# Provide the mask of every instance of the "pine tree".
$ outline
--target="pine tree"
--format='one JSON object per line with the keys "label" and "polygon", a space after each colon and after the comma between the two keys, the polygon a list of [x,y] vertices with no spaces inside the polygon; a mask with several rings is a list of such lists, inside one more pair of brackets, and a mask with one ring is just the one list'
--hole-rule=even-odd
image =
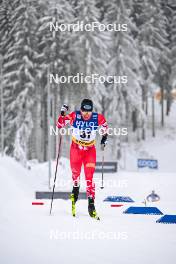
{"label": "pine tree", "polygon": [[[137,25],[139,25],[139,32],[137,36],[140,54],[141,65],[142,83],[142,94],[143,108],[147,115],[148,103],[148,94],[154,92],[151,88],[157,86],[162,88],[166,84],[166,80],[164,83],[163,76],[165,79],[168,72],[170,62],[169,57],[168,40],[167,27],[167,19],[162,10],[161,1],[153,1],[149,0],[145,1],[141,0],[140,2],[136,1],[134,10],[136,11],[133,14]],[[142,136],[145,140],[145,129],[143,126],[143,131]]]}
{"label": "pine tree", "polygon": [[[98,30],[96,27],[95,30],[91,31],[82,30],[75,32],[73,39],[73,45],[75,50],[76,58],[78,62],[79,66],[79,72],[83,73],[86,76],[93,74],[105,75],[106,71],[106,62],[108,57],[107,40],[107,34]],[[92,24],[93,21],[99,23],[100,19],[100,13],[98,9],[94,0],[77,0],[76,12],[77,16],[76,15],[75,23],[82,22],[84,26],[87,24]],[[94,85],[91,84],[87,84],[86,87],[90,96],[94,95]]]}
{"label": "pine tree", "polygon": [[170,90],[169,79],[170,74],[171,70],[171,56],[169,46],[168,21],[165,11],[166,2],[162,0],[158,1],[155,1],[155,15],[156,13],[155,20],[155,26],[158,30],[160,34],[159,38],[157,34],[156,36],[157,42],[156,40],[155,46],[159,49],[160,53],[159,59],[159,63],[156,76],[156,81],[159,86],[161,90],[161,126],[164,126],[164,114],[165,116],[164,109],[164,94],[165,94]]}
{"label": "pine tree", "polygon": [[0,54],[4,55],[7,51],[12,42],[12,38],[10,34],[11,30],[13,26],[13,22],[11,18],[12,18],[13,10],[15,7],[16,5],[17,4],[9,0],[2,0],[0,4]]}
{"label": "pine tree", "polygon": [[[138,114],[138,123],[143,116],[143,112],[141,110],[141,94],[140,63],[138,51],[136,42],[132,33],[137,30],[136,26],[131,17],[130,11],[127,7],[126,1],[118,0],[114,0],[109,3],[109,7],[105,19],[106,23],[115,24],[117,29],[123,25],[123,24],[127,24],[127,31],[119,30],[121,31],[113,31],[111,34],[111,57],[108,64],[108,75],[115,76],[120,79],[107,87],[111,101],[109,104],[109,108],[108,110],[111,114],[109,120],[115,128],[120,127],[126,127],[130,130],[131,122],[132,112],[137,110]],[[121,137],[114,136],[113,141],[114,150],[116,153],[117,159],[121,153]]]}
{"label": "pine tree", "polygon": [[123,1],[119,0],[113,0],[109,9],[108,8],[107,19],[106,17],[108,23],[113,23],[117,25],[117,29],[119,24],[128,24],[128,31],[114,31],[112,34],[112,49],[111,58],[108,67],[109,71],[109,75],[120,76],[127,76],[129,82],[125,83],[114,84],[112,87],[113,90],[112,95],[112,107],[111,111],[113,114],[114,123],[122,123],[129,118],[129,114],[134,107],[141,111],[140,99],[141,93],[140,81],[141,81],[139,72],[140,68],[140,63],[138,51],[136,43],[133,37],[132,32],[137,29],[134,23],[131,18],[129,13]]}
{"label": "pine tree", "polygon": [[[42,87],[41,91],[42,115],[43,124],[42,131],[42,136],[43,140],[42,144],[44,147],[44,154],[43,159],[46,160],[47,158],[47,152],[48,140],[47,135],[48,125],[50,122],[47,118],[47,91],[48,73],[54,74],[58,74],[60,76],[67,76],[71,74],[72,57],[71,54],[71,40],[69,36],[69,32],[63,32],[59,30],[57,32],[53,27],[50,31],[50,23],[52,22],[54,26],[64,24],[71,23],[73,16],[71,7],[68,2],[58,1],[48,2],[48,0],[42,10],[42,16],[38,19],[37,37],[38,41],[37,46],[37,53],[36,57],[37,65],[37,73],[41,87]],[[54,83],[50,85],[51,87],[51,95],[54,99],[53,103],[54,105],[54,117],[53,124],[57,117],[57,115],[59,104],[61,107],[61,101],[63,101],[69,92],[69,88],[70,88],[68,84],[54,84]],[[55,151],[52,156],[55,157]],[[55,146],[56,142],[53,143]]]}
{"label": "pine tree", "polygon": [[176,86],[176,4],[174,5],[172,5],[173,14],[172,18],[171,27],[171,49],[172,59],[172,63],[171,80],[171,84],[172,88],[175,88]]}
{"label": "pine tree", "polygon": [[6,113],[6,120],[7,124],[6,128],[7,132],[7,140],[9,140],[8,146],[12,147],[15,158],[21,160],[25,164],[27,157],[28,142],[33,126],[31,113],[34,100],[33,96],[35,87],[34,84],[35,80],[34,59],[35,35],[34,35],[36,19],[35,14],[35,10],[26,2],[19,0],[13,2],[13,13],[11,14],[12,28],[9,34],[9,38],[13,40],[9,46],[5,55],[4,68],[5,91],[6,105],[7,112]]}

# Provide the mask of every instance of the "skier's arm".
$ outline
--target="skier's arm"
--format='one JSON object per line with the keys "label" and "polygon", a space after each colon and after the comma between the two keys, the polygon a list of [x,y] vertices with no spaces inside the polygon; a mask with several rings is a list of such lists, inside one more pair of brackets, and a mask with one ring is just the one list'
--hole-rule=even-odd
{"label": "skier's arm", "polygon": [[108,133],[107,135],[108,127],[105,117],[101,114],[98,114],[98,125],[101,126],[101,131],[103,131],[103,133],[101,141],[101,146],[104,148],[107,143],[107,141]]}
{"label": "skier's arm", "polygon": [[59,117],[58,116],[57,127],[60,128],[61,128],[67,125],[68,124],[72,124],[76,116],[76,113],[74,112],[72,112],[66,115],[66,111],[68,110],[68,106],[64,105],[63,105],[61,109],[61,113]]}
{"label": "skier's arm", "polygon": [[98,114],[98,126],[101,126],[101,130],[103,131],[103,135],[107,134],[108,126],[105,118],[102,114]]}

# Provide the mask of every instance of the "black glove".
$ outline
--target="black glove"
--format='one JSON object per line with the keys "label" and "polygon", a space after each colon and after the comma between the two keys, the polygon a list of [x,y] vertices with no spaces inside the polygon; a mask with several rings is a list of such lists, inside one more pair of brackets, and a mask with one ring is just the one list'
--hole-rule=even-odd
{"label": "black glove", "polygon": [[101,147],[103,150],[106,145],[107,143],[107,136],[109,135],[106,134],[102,136],[101,143]]}
{"label": "black glove", "polygon": [[61,115],[64,116],[66,115],[66,110],[67,112],[69,107],[65,104],[63,104],[61,108]]}

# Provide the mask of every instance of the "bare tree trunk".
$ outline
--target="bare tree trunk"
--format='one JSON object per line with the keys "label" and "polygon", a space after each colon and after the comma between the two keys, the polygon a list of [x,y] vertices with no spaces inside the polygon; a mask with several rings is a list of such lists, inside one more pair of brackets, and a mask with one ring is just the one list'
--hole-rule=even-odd
{"label": "bare tree trunk", "polygon": [[152,96],[152,136],[155,137],[155,102],[154,93]]}
{"label": "bare tree trunk", "polygon": [[135,110],[137,109],[133,110],[132,115],[132,131],[135,132],[137,128],[137,110]]}
{"label": "bare tree trunk", "polygon": [[147,117],[148,113],[148,96],[147,93],[145,97],[147,98],[145,98],[146,104],[146,112],[145,110],[146,114]]}
{"label": "bare tree trunk", "polygon": [[47,155],[48,139],[48,126],[47,111],[47,96],[45,92],[44,98],[43,113],[43,158],[44,160],[42,161],[47,161]]}
{"label": "bare tree trunk", "polygon": [[[142,108],[145,113],[146,96],[145,87],[143,85],[142,94]],[[142,139],[145,140],[146,138],[146,134],[144,120],[142,122]]]}
{"label": "bare tree trunk", "polygon": [[[91,74],[91,46],[90,48],[89,43],[87,39],[86,41],[86,46],[85,48],[87,56],[86,57],[86,76],[92,75]],[[91,87],[92,89],[92,85],[89,83],[87,83],[87,89],[90,94],[91,94],[92,90]]]}
{"label": "bare tree trunk", "polygon": [[40,161],[42,160],[41,153],[41,87],[38,78],[37,78],[35,82],[36,89],[35,90],[35,100],[34,105],[32,109],[32,113],[33,125],[32,132],[29,141],[29,145],[28,150],[29,148],[28,155],[28,159],[36,159]]}
{"label": "bare tree trunk", "polygon": [[164,90],[162,86],[161,89],[161,126],[164,127]]}
{"label": "bare tree trunk", "polygon": [[166,115],[169,116],[171,106],[172,98],[171,92],[169,89],[167,92],[167,97],[166,101],[167,99],[166,104]]}

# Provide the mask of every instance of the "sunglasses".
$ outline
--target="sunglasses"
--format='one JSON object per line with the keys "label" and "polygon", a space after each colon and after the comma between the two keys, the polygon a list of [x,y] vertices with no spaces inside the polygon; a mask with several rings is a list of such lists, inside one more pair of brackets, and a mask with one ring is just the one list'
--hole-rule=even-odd
{"label": "sunglasses", "polygon": [[87,112],[92,111],[92,106],[88,105],[84,105],[81,110]]}

